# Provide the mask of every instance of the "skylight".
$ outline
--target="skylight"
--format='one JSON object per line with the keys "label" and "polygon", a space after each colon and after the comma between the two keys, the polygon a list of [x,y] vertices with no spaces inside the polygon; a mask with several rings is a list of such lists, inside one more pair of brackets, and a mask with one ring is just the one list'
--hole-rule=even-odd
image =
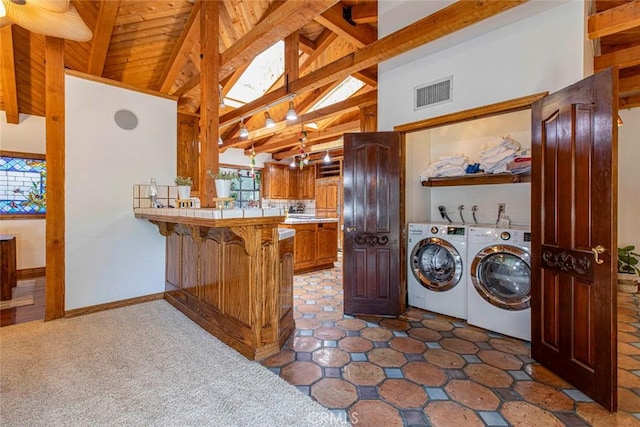
{"label": "skylight", "polygon": [[349,76],[331,91],[309,109],[310,112],[345,100],[362,88],[366,84],[356,78]]}
{"label": "skylight", "polygon": [[238,106],[252,101],[262,96],[276,81],[284,73],[284,41],[279,41],[266,50],[259,54],[252,62],[228,93],[224,103],[231,106]]}

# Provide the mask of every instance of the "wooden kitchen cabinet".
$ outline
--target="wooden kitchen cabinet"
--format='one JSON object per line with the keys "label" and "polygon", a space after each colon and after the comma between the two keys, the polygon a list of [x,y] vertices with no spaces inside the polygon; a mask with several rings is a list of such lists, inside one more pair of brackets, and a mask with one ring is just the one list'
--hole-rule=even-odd
{"label": "wooden kitchen cabinet", "polygon": [[263,197],[271,199],[290,199],[294,200],[307,199],[314,199],[315,195],[315,165],[307,165],[301,170],[298,168],[292,168],[288,165],[273,163],[265,163],[265,167],[263,171]]}
{"label": "wooden kitchen cabinet", "polygon": [[289,198],[289,168],[287,165],[271,163],[265,163],[264,169],[262,174],[263,198],[274,199],[284,199]]}
{"label": "wooden kitchen cabinet", "polygon": [[316,180],[316,216],[322,218],[339,218],[339,205],[340,183],[339,179],[332,178],[330,179],[320,179]]}
{"label": "wooden kitchen cabinet", "polygon": [[296,231],[294,247],[294,272],[297,273],[333,267],[333,263],[337,261],[338,227],[338,222],[317,222],[313,223],[291,224],[281,224],[281,227],[294,229]]}

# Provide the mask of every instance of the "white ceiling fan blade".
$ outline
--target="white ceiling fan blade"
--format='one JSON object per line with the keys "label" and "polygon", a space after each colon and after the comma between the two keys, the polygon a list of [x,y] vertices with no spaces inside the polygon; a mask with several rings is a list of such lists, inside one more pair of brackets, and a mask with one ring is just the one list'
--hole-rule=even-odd
{"label": "white ceiling fan blade", "polygon": [[78,41],[89,41],[92,37],[92,32],[79,15],[73,5],[69,4],[69,10],[63,13],[52,12],[35,4],[37,2],[31,1],[22,5],[15,4],[9,0],[1,0],[6,9],[7,17],[14,23],[32,32],[45,35]]}

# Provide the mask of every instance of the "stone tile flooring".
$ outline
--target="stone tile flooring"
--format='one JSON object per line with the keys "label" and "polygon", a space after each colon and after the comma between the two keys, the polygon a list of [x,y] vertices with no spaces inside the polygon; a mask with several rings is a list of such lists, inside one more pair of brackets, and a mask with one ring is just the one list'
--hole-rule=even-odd
{"label": "stone tile flooring", "polygon": [[613,415],[530,358],[528,343],[468,325],[464,321],[412,308],[398,319],[346,316],[342,308],[342,268],[336,263],[336,268],[295,276],[294,290],[296,331],[282,351],[261,363],[331,410],[337,418],[350,421],[357,426],[551,426],[640,426],[640,296],[620,293],[618,302],[619,334],[619,412]]}

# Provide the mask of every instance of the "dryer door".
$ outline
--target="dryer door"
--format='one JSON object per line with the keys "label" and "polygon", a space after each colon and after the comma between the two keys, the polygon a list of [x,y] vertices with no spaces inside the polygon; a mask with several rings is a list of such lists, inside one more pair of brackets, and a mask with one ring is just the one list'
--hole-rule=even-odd
{"label": "dryer door", "polygon": [[422,286],[432,291],[440,292],[449,290],[458,284],[462,275],[462,261],[459,252],[448,242],[439,238],[434,237],[421,240],[416,245],[412,251],[410,260],[413,274]]}
{"label": "dryer door", "polygon": [[503,245],[496,245],[486,248],[477,254],[471,263],[471,277],[475,290],[488,302],[498,307],[509,310],[523,310],[530,307],[531,283],[530,256],[528,252],[518,247]]}

